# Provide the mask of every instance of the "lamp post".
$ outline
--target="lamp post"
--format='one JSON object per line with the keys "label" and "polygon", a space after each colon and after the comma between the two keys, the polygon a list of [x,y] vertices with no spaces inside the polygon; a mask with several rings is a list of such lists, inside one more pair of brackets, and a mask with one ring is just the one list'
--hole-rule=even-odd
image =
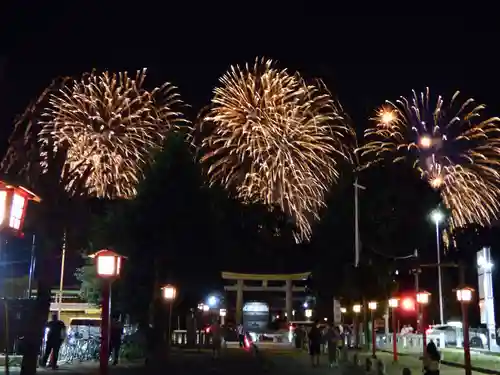
{"label": "lamp post", "polygon": [[388,302],[392,312],[392,319],[393,341],[393,361],[396,362],[398,361],[397,340],[397,322],[396,309],[398,308],[399,304],[399,299],[397,298],[390,298]]}
{"label": "lamp post", "polygon": [[468,287],[457,289],[456,293],[457,299],[461,303],[462,316],[463,339],[464,357],[464,366],[466,375],[472,375],[471,365],[470,346],[469,334],[468,311],[468,304],[472,301],[474,289]]}
{"label": "lamp post", "polygon": [[422,331],[423,343],[423,353],[424,355],[426,351],[427,341],[426,333],[427,335],[426,328],[426,317],[425,315],[426,311],[425,306],[429,304],[430,293],[425,291],[422,291],[417,293],[416,298],[417,303],[422,306],[420,310],[420,327]]}
{"label": "lamp post", "polygon": [[94,254],[90,255],[90,257],[95,259],[97,271],[97,275],[102,281],[102,295],[101,318],[101,335],[100,358],[100,375],[108,375],[109,355],[110,323],[111,299],[111,283],[120,276],[122,259],[126,258],[108,249],[103,249]]}
{"label": "lamp post", "polygon": [[361,304],[354,304],[352,310],[354,314],[354,322],[355,338],[355,342],[357,347],[359,347],[359,315],[361,312]]}
{"label": "lamp post", "polygon": [[439,301],[440,324],[444,324],[443,298],[442,287],[442,276],[440,256],[440,232],[439,227],[440,223],[445,219],[444,214],[438,209],[432,210],[431,217],[432,221],[435,223],[436,235],[436,247],[437,257],[438,279]]}
{"label": "lamp post", "polygon": [[372,358],[376,359],[376,342],[375,323],[375,311],[377,308],[377,302],[373,301],[368,303],[368,307],[371,313],[372,331]]}
{"label": "lamp post", "polygon": [[172,311],[173,303],[176,297],[177,292],[176,288],[172,285],[171,286],[170,284],[163,287],[162,288],[162,295],[163,299],[167,302],[169,311],[168,319],[167,342],[167,348],[170,348],[171,344],[172,337],[171,333],[172,317]]}

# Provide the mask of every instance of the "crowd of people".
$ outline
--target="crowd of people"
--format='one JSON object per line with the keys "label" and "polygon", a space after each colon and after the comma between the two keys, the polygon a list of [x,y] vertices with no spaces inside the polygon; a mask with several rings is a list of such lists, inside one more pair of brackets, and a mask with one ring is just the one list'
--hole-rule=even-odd
{"label": "crowd of people", "polygon": [[[343,326],[328,324],[322,329],[319,320],[316,320],[310,329],[303,326],[297,326],[295,330],[295,344],[298,349],[308,349],[313,367],[319,367],[322,352],[327,354],[329,367],[337,367],[341,350],[346,347],[346,336]],[[53,369],[57,369],[57,364],[60,348],[67,336],[65,325],[55,313],[47,324],[48,331],[43,355],[41,359],[41,366],[45,367],[50,357],[50,365]],[[430,340],[423,357],[423,374],[428,375],[439,375],[440,354],[434,342]],[[109,347],[114,366],[118,363],[123,331],[123,326],[117,317],[113,317],[110,332],[110,342]],[[217,318],[210,326],[208,330],[214,359],[220,358],[222,346],[224,341],[224,330]],[[245,347],[245,330],[241,324],[236,327],[240,347]],[[406,325],[402,331],[410,331]]]}
{"label": "crowd of people", "polygon": [[295,328],[295,346],[300,349],[308,348],[311,360],[311,365],[315,367],[319,366],[320,357],[322,353],[326,352],[328,355],[328,363],[330,367],[336,367],[338,364],[339,354],[340,350],[344,347],[346,339],[344,330],[342,325],[336,325],[328,324],[322,329],[318,319],[308,331],[303,325]]}

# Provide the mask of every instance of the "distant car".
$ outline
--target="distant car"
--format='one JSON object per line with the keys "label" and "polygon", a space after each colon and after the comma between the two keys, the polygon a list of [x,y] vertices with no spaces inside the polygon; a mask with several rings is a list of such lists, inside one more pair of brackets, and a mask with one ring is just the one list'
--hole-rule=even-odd
{"label": "distant car", "polygon": [[[445,346],[457,346],[457,336],[460,340],[460,343],[463,339],[463,335],[462,328],[454,325],[435,325],[430,327],[427,331],[427,335],[439,335],[444,334]],[[474,348],[484,348],[488,346],[486,334],[480,332],[470,331],[469,335],[470,339],[470,346]]]}

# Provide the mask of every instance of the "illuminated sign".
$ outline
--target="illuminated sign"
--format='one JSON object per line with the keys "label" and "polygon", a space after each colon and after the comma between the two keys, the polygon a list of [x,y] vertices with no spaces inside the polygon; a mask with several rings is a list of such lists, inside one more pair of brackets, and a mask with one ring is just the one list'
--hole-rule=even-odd
{"label": "illuminated sign", "polygon": [[243,312],[246,313],[269,313],[269,307],[266,303],[258,302],[248,302],[250,303],[246,303],[243,307]]}

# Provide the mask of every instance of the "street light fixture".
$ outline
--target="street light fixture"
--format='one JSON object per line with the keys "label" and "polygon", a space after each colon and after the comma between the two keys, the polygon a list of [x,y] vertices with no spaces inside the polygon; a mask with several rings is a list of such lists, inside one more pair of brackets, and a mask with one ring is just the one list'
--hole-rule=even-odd
{"label": "street light fixture", "polygon": [[438,209],[434,209],[431,213],[431,220],[435,223],[436,237],[437,266],[438,270],[438,280],[439,296],[439,300],[440,324],[444,324],[443,296],[442,287],[442,273],[441,269],[440,248],[440,232],[439,227],[440,223],[444,221],[445,217],[444,213]]}
{"label": "street light fixture", "polygon": [[399,298],[394,298],[389,299],[388,304],[392,311],[392,329],[393,333],[392,337],[393,343],[393,361],[396,362],[398,361],[397,340],[397,324],[396,309],[398,308],[399,304]]}
{"label": "street light fixture", "polygon": [[89,257],[95,259],[96,265],[97,275],[102,281],[102,295],[101,318],[101,334],[100,357],[100,375],[108,375],[110,331],[111,294],[111,283],[120,276],[122,259],[126,258],[113,251],[108,249],[102,249]]}
{"label": "street light fixture", "polygon": [[177,292],[176,288],[174,286],[169,284],[161,288],[162,289],[162,293],[163,299],[167,301],[171,301],[175,300]]}
{"label": "street light fixture", "polygon": [[461,305],[462,315],[463,341],[464,355],[464,359],[465,375],[472,375],[471,365],[470,348],[469,333],[468,310],[468,304],[472,301],[474,289],[468,287],[458,288],[456,292],[457,298]]}
{"label": "street light fixture", "polygon": [[341,307],[340,310],[341,314],[346,314],[347,313],[347,309],[345,307]]}
{"label": "street light fixture", "polygon": [[214,295],[208,296],[207,303],[210,308],[215,308],[218,304],[218,298]]}

